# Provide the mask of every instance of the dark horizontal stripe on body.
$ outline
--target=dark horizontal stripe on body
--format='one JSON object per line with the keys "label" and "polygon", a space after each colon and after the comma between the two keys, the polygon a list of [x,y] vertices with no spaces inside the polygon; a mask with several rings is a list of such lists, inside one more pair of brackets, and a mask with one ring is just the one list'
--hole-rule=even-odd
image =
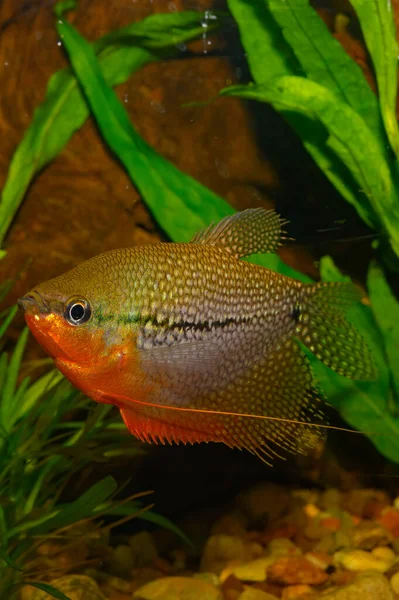
{"label": "dark horizontal stripe on body", "polygon": [[149,322],[152,326],[170,330],[179,329],[190,329],[196,331],[209,331],[215,328],[222,328],[227,327],[232,324],[238,325],[243,324],[252,319],[252,316],[242,316],[237,318],[231,317],[221,320],[209,321],[205,321],[197,323],[183,320],[177,321],[170,325],[169,320],[160,321],[154,316],[143,316],[139,314],[121,315],[105,314],[98,310],[93,313],[94,320],[100,325],[104,323],[114,321],[119,325],[124,325],[137,324],[144,328]]}

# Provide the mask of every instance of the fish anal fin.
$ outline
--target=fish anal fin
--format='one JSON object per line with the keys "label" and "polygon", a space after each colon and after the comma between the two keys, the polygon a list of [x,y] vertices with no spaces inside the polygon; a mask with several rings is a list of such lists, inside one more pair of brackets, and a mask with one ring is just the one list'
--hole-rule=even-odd
{"label": "fish anal fin", "polygon": [[212,224],[195,235],[191,243],[206,245],[211,245],[223,248],[238,258],[256,254],[275,252],[280,245],[283,238],[282,228],[285,223],[274,210],[266,210],[262,208],[255,208],[242,211],[226,217],[216,224]]}
{"label": "fish anal fin", "polygon": [[121,408],[120,412],[124,422],[130,433],[142,441],[159,444],[176,443],[192,444],[201,442],[218,441],[218,437],[223,436],[223,432],[218,423],[217,415],[210,419],[208,415],[195,414],[189,411],[181,410],[177,411],[166,408],[157,407],[143,403],[133,403],[127,408]]}
{"label": "fish anal fin", "polygon": [[181,377],[181,372],[168,372],[166,380],[162,368],[156,372],[148,372],[148,378],[153,379],[154,391],[149,393],[145,399],[126,402],[122,408],[122,416],[128,428],[132,434],[145,441],[194,443],[199,442],[221,442],[229,446],[248,450],[270,464],[275,457],[284,457],[286,453],[307,453],[321,444],[325,436],[324,419],[320,395],[314,385],[309,363],[299,346],[294,340],[288,339],[274,352],[265,356],[246,371],[238,374],[232,383],[221,362],[217,366],[218,385],[212,388],[208,385],[192,385],[196,380],[187,385],[187,377]]}

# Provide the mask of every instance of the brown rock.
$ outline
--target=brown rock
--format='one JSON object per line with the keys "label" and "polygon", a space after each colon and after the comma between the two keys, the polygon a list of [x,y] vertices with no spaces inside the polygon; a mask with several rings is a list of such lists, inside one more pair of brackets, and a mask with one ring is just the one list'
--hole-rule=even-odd
{"label": "brown rock", "polygon": [[274,522],[286,512],[289,503],[290,497],[287,491],[284,487],[270,483],[262,483],[238,495],[236,501],[236,505],[249,520],[254,523],[264,522]]}
{"label": "brown rock", "polygon": [[350,512],[360,517],[373,518],[377,517],[383,508],[389,506],[391,502],[389,495],[386,492],[369,488],[363,489],[356,489],[346,494],[344,501],[344,508]]}
{"label": "brown rock", "polygon": [[227,592],[231,590],[237,591],[239,596],[244,589],[244,586],[242,582],[236,577],[232,574],[230,574],[225,580],[221,582],[221,588],[223,592],[224,596],[226,596]]}
{"label": "brown rock", "polygon": [[241,564],[236,566],[228,567],[221,572],[220,576],[221,582],[231,574],[241,581],[248,582],[261,582],[266,580],[266,575],[268,568],[273,563],[273,558],[267,555],[266,557],[262,557],[247,563]]}
{"label": "brown rock", "polygon": [[305,558],[294,556],[292,557],[280,557],[268,568],[268,579],[285,585],[302,584],[319,585],[325,583],[328,579],[328,575],[320,568],[313,564]]}
{"label": "brown rock", "polygon": [[107,591],[107,600],[131,600],[131,593],[126,594],[117,590],[111,588],[111,589]]}
{"label": "brown rock", "polygon": [[313,589],[308,585],[302,584],[295,585],[289,586],[284,589],[282,593],[281,600],[310,600],[314,599],[317,594],[314,589]]}
{"label": "brown rock", "polygon": [[240,595],[238,600],[277,600],[276,596],[269,593],[253,587],[247,587]]}
{"label": "brown rock", "polygon": [[370,550],[376,546],[389,544],[393,541],[393,537],[391,533],[387,528],[380,524],[372,521],[361,521],[352,531],[350,535],[355,548],[366,550]]}
{"label": "brown rock", "polygon": [[239,511],[235,511],[230,513],[223,516],[214,523],[211,530],[212,535],[223,534],[237,536],[241,537],[245,536],[246,532],[246,528],[247,520]]}
{"label": "brown rock", "polygon": [[150,583],[136,591],[133,595],[133,600],[223,600],[223,596],[219,589],[207,582],[192,578],[184,577],[168,577]]}
{"label": "brown rock", "polygon": [[322,600],[394,600],[394,598],[387,579],[382,575],[378,573],[365,573],[354,580],[353,582],[346,586],[322,593],[319,598]]}
{"label": "brown rock", "polygon": [[340,566],[350,571],[356,572],[374,570],[383,573],[387,572],[394,562],[392,556],[386,557],[387,556],[382,557],[376,556],[369,552],[362,550],[340,550],[335,553],[333,559],[334,565]]}
{"label": "brown rock", "polygon": [[129,545],[132,552],[133,567],[137,568],[150,565],[158,556],[158,551],[154,540],[151,534],[145,530],[130,537],[129,541]]}
{"label": "brown rock", "polygon": [[212,572],[218,574],[230,563],[235,563],[237,564],[246,562],[251,559],[251,543],[245,541],[241,538],[237,536],[232,536],[220,534],[211,536],[206,543],[201,560],[201,571]]}
{"label": "brown rock", "polygon": [[233,589],[228,589],[223,595],[224,600],[239,600],[240,596],[241,596],[241,592],[237,590]]}
{"label": "brown rock", "polygon": [[280,585],[272,582],[266,581],[267,582],[254,583],[251,587],[258,589],[259,589],[278,598],[280,598],[282,594],[282,592],[284,588]]}
{"label": "brown rock", "polygon": [[111,563],[112,572],[118,575],[124,576],[130,575],[131,571],[135,565],[135,557],[131,548],[126,544],[121,544],[116,546],[113,550],[112,556]]}
{"label": "brown rock", "polygon": [[132,592],[140,588],[146,584],[156,579],[162,578],[165,575],[157,569],[149,567],[145,567],[137,569],[133,569],[131,574],[132,578]]}

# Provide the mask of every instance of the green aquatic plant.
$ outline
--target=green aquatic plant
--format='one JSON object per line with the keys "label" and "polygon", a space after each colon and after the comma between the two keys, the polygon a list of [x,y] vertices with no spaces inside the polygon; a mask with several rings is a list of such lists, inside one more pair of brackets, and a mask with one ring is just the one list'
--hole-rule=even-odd
{"label": "green aquatic plant", "polygon": [[[120,500],[118,485],[112,477],[107,476],[90,487],[76,499],[68,502],[63,499],[64,491],[86,466],[99,462],[106,462],[127,456],[133,459],[144,451],[126,431],[119,420],[115,421],[111,406],[103,405],[93,408],[93,404],[78,392],[54,369],[31,382],[29,375],[21,378],[22,363],[28,332],[26,327],[19,337],[11,356],[5,351],[0,355],[0,597],[12,599],[21,585],[29,584],[50,592],[55,598],[67,598],[40,580],[44,575],[36,552],[44,544],[54,539],[71,547],[80,545],[84,527],[90,522],[90,531],[85,533],[89,538],[136,516],[170,529],[188,541],[171,522],[141,504],[139,498],[149,493],[139,494]],[[15,307],[0,316],[0,344],[15,314]],[[63,568],[57,565],[46,574],[59,575]],[[99,518],[107,515],[115,519],[105,526]],[[0,288],[0,297],[5,296],[9,286],[5,283]]]}
{"label": "green aquatic plant", "polygon": [[350,0],[359,17],[360,26],[374,66],[378,87],[378,97],[372,92],[360,68],[348,55],[307,0],[251,0],[228,0],[229,7],[236,20],[254,82],[248,85],[232,86],[221,91],[221,95],[235,96],[271,104],[297,132],[308,152],[345,199],[353,205],[362,219],[371,227],[375,228],[388,243],[394,254],[399,258],[399,134],[396,115],[397,71],[398,48],[391,4],[383,0]]}
{"label": "green aquatic plant", "polygon": [[[273,104],[296,130],[316,162],[346,199],[354,205],[365,222],[379,230],[396,252],[398,239],[397,165],[392,149],[396,152],[397,133],[392,115],[392,35],[386,11],[378,15],[384,40],[380,39],[374,21],[364,38],[374,56],[374,68],[384,70],[377,77],[380,93],[379,100],[371,91],[358,67],[345,53],[307,2],[303,0],[289,0],[283,13],[279,0],[230,0],[229,6],[239,26],[255,85],[227,88],[221,94],[240,95],[262,94],[266,88],[273,97]],[[56,5],[58,32],[70,59],[72,69],[54,75],[49,85],[45,102],[36,112],[32,123],[14,158],[6,186],[12,198],[20,200],[38,165],[42,166],[54,157],[91,112],[95,119],[102,137],[127,171],[162,228],[175,241],[186,241],[202,227],[235,211],[229,204],[156,153],[138,134],[111,87],[121,81],[116,60],[104,71],[103,56],[96,45],[90,45],[64,17],[64,12],[76,3],[68,1]],[[313,367],[330,401],[353,427],[365,431],[381,453],[399,463],[398,372],[399,351],[395,342],[396,315],[399,308],[380,266],[372,264],[369,271],[368,288],[373,306],[358,304],[352,311],[351,320],[367,339],[380,371],[379,381],[371,383],[353,382],[333,373],[311,356]],[[147,27],[165,40],[168,20],[176,18],[182,27],[180,39],[195,37],[203,23],[203,15],[196,13],[183,13],[174,15],[157,15],[133,26],[141,31],[138,46],[149,37]],[[276,254],[250,259],[257,263],[303,281],[310,281],[307,277],[286,265]],[[335,280],[343,277],[327,256],[321,263],[321,276],[327,280]],[[54,84],[58,77],[62,84],[64,76],[73,92],[65,104],[65,88]],[[390,58],[381,66],[380,46],[383,42]],[[13,181],[23,175],[23,187],[13,189]],[[36,137],[45,141],[34,148],[29,141]],[[53,123],[51,137],[47,137],[48,123]],[[207,21],[217,25],[217,19],[209,16]],[[133,69],[126,69],[123,75],[125,79]],[[76,112],[80,119],[71,118]],[[101,39],[110,40],[114,34]]]}

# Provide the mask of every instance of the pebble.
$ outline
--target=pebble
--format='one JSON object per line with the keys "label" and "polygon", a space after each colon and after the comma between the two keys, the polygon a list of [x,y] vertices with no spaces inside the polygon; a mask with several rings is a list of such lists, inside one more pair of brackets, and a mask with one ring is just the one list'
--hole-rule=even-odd
{"label": "pebble", "polygon": [[247,587],[241,594],[237,600],[279,600],[276,596],[269,593],[256,588],[251,587]]}
{"label": "pebble", "polygon": [[323,509],[327,511],[335,510],[339,510],[341,506],[342,500],[342,494],[338,489],[334,488],[330,488],[322,493],[320,497],[320,504]]}
{"label": "pebble", "polygon": [[228,567],[221,572],[219,581],[224,582],[231,574],[241,581],[252,582],[261,582],[266,580],[268,567],[273,563],[275,559],[269,556],[254,560],[244,564],[231,567]]}
{"label": "pebble", "polygon": [[302,584],[319,585],[325,583],[328,579],[328,574],[322,569],[318,567],[305,558],[303,557],[280,557],[272,564],[267,573],[268,579],[285,585],[298,584]]}
{"label": "pebble", "polygon": [[157,547],[154,539],[150,533],[146,531],[142,531],[130,537],[129,543],[132,553],[133,563],[133,567],[137,568],[150,565],[158,555]]}
{"label": "pebble", "polygon": [[268,553],[274,557],[284,556],[289,555],[300,555],[301,551],[290,539],[284,538],[275,538],[268,544],[267,549]]}
{"label": "pebble", "polygon": [[398,570],[390,579],[390,584],[392,589],[395,594],[399,595],[399,572]]}
{"label": "pebble", "polygon": [[373,570],[384,574],[392,565],[392,560],[389,560],[375,556],[371,553],[363,550],[342,550],[335,553],[333,559],[333,563],[337,566],[341,566],[350,571],[360,571]]}
{"label": "pebble", "polygon": [[265,521],[270,522],[274,522],[284,514],[288,507],[290,499],[290,495],[285,487],[270,483],[261,483],[239,494],[236,499],[236,507],[253,523],[257,523]]}
{"label": "pebble", "polygon": [[360,517],[373,518],[377,517],[383,508],[390,505],[390,500],[389,496],[386,492],[379,490],[364,488],[366,489],[355,489],[347,493],[344,502],[344,508],[351,513]]}
{"label": "pebble", "polygon": [[390,544],[393,539],[392,533],[379,523],[371,521],[362,521],[352,530],[351,535],[352,543],[355,548],[366,550],[371,550],[376,546]]}
{"label": "pebble", "polygon": [[238,536],[233,536],[222,534],[210,536],[205,546],[202,557],[200,571],[212,572],[219,575],[224,568],[230,563],[234,561],[238,563],[246,562],[250,561],[252,557],[251,548],[251,543],[244,540]]}
{"label": "pebble", "polygon": [[313,588],[308,585],[304,584],[297,584],[299,585],[294,585],[286,587],[283,591],[281,596],[281,600],[306,600],[311,599],[315,597],[316,593]]}
{"label": "pebble", "polygon": [[395,552],[390,548],[386,546],[377,546],[371,551],[372,555],[376,557],[391,563],[392,565],[397,559]]}
{"label": "pebble", "polygon": [[343,587],[322,593],[318,598],[318,600],[394,600],[394,598],[386,578],[381,573],[364,573],[356,578],[353,582]]}
{"label": "pebble", "polygon": [[399,511],[391,507],[384,510],[378,520],[380,524],[390,531],[395,538],[399,537]]}
{"label": "pebble", "polygon": [[204,572],[202,573],[195,573],[193,576],[194,579],[199,579],[205,581],[206,581],[217,587],[218,587],[220,583],[217,575],[213,573]]}
{"label": "pebble", "polygon": [[132,600],[223,600],[222,592],[215,586],[208,582],[188,577],[167,577],[149,583],[137,590],[132,596]]}
{"label": "pebble", "polygon": [[224,594],[223,596],[224,600],[239,600],[241,594],[242,593],[237,590],[233,589],[228,589]]}
{"label": "pebble", "polygon": [[318,567],[325,570],[330,566],[332,562],[331,558],[329,554],[325,552],[318,552],[312,551],[305,554],[305,558]]}
{"label": "pebble", "polygon": [[246,531],[247,519],[243,516],[241,512],[237,510],[227,514],[223,516],[214,523],[211,529],[211,535],[223,534],[243,537],[246,535]]}
{"label": "pebble", "polygon": [[116,546],[113,551],[111,562],[112,570],[115,574],[122,575],[128,575],[131,571],[134,566],[135,558],[132,550],[129,546],[125,544],[121,544]]}

